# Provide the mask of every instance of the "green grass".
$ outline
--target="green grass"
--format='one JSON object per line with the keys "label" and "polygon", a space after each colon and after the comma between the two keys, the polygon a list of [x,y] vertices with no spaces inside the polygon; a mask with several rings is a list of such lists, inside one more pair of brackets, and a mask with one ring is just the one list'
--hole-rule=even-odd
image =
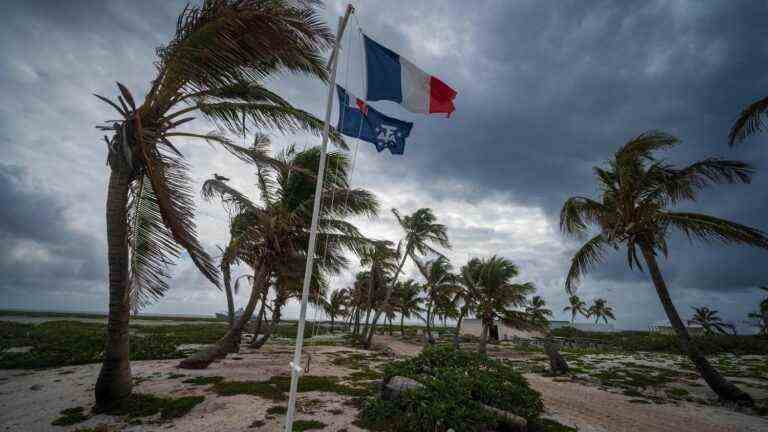
{"label": "green grass", "polygon": [[[286,400],[291,378],[287,376],[275,376],[266,381],[222,381],[213,385],[212,390],[222,396],[230,396],[242,394],[252,395],[279,402]],[[339,378],[335,377],[305,375],[301,377],[297,389],[299,393],[316,391],[334,393],[346,396],[360,397],[370,395],[373,390],[370,386],[366,387],[359,387],[346,385],[339,382]]]}
{"label": "green grass", "polygon": [[[107,315],[103,313],[87,313],[65,312],[33,311],[13,310],[0,309],[0,316],[11,316],[41,318],[68,318],[91,319],[106,319]],[[197,317],[179,316],[171,315],[167,316],[151,315],[140,315],[131,319],[135,319],[153,321],[177,321],[200,322],[223,322],[223,320],[213,317]]]}
{"label": "green grass", "polygon": [[293,422],[292,432],[299,432],[311,430],[321,430],[327,425],[317,420],[297,420]]}
{"label": "green grass", "polygon": [[203,385],[216,384],[224,380],[224,378],[220,376],[200,376],[191,378],[181,381],[184,383],[196,385]]}
{"label": "green grass", "polygon": [[60,412],[61,416],[54,420],[51,424],[55,426],[67,426],[72,425],[83,422],[90,417],[84,413],[84,407],[75,407],[73,408],[66,409]]}
{"label": "green grass", "polygon": [[[101,362],[106,332],[106,325],[99,323],[88,323],[76,321],[50,321],[38,324],[31,324],[0,321],[0,369],[28,369],[66,366]],[[219,339],[226,331],[226,324],[200,324],[158,325],[131,325],[131,341],[130,360],[146,360],[183,358],[186,354],[179,351],[178,346],[184,344],[199,344],[212,343]],[[20,353],[2,352],[10,347],[32,346],[30,352]]]}
{"label": "green grass", "polygon": [[106,411],[107,414],[125,416],[129,419],[152,416],[159,413],[161,419],[166,420],[177,418],[183,416],[191,410],[198,404],[204,401],[205,396],[189,396],[177,398],[167,397],[161,397],[153,395],[133,393],[127,401],[120,406]]}

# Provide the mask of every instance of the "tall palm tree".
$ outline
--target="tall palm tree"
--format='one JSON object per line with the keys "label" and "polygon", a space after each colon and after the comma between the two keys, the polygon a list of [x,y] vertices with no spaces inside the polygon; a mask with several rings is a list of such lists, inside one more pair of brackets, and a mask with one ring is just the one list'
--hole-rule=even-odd
{"label": "tall palm tree", "polygon": [[397,283],[395,291],[397,300],[396,305],[397,311],[400,315],[400,325],[401,335],[404,336],[404,319],[414,317],[412,316],[420,317],[420,313],[424,310],[421,306],[422,302],[420,295],[422,288],[417,282],[412,279]]}
{"label": "tall palm tree", "polygon": [[497,319],[505,325],[515,328],[535,328],[536,324],[532,321],[527,313],[514,309],[526,306],[526,296],[534,292],[535,288],[531,282],[513,284],[512,280],[519,275],[519,269],[508,259],[496,256],[480,260],[477,264],[477,281],[476,290],[472,295],[471,302],[476,305],[476,315],[481,319],[482,329],[479,347],[479,351],[485,355],[487,348],[487,342],[490,330],[494,326]]}
{"label": "tall palm tree", "polygon": [[703,327],[706,334],[711,335],[715,334],[715,332],[722,334],[727,334],[726,328],[732,328],[729,324],[725,323],[718,314],[718,310],[713,310],[703,305],[702,307],[694,308],[694,315],[689,321],[690,323],[697,324]]}
{"label": "tall palm tree", "polygon": [[[240,206],[244,215],[239,225],[243,232],[237,251],[241,260],[251,266],[254,272],[251,294],[242,316],[218,343],[183,360],[179,366],[183,368],[205,368],[215,359],[224,355],[233,338],[238,338],[243,326],[251,317],[261,294],[271,286],[275,293],[272,302],[272,322],[260,339],[262,345],[282,319],[281,310],[291,298],[300,298],[302,289],[303,265],[306,259],[316,178],[314,174],[319,166],[320,152],[318,146],[299,152],[294,146],[288,146],[275,159],[275,164],[257,170],[257,182],[260,192],[261,204],[257,205],[224,182],[218,182],[217,187]],[[353,216],[375,216],[379,204],[370,192],[360,189],[350,189],[348,176],[350,161],[343,153],[330,152],[323,189],[324,197],[318,222],[316,260],[311,281],[311,298],[319,299],[327,285],[327,277],[342,270],[349,262],[345,252],[360,254],[371,244],[347,218]]]}
{"label": "tall palm tree", "polygon": [[[397,209],[391,209],[401,227],[405,232],[405,238],[400,244],[404,249],[399,263],[385,294],[384,304],[388,304],[395,284],[401,272],[407,258],[431,253],[441,255],[433,246],[439,246],[445,248],[450,248],[450,243],[447,236],[447,230],[444,225],[436,223],[437,219],[430,208],[422,208],[409,215],[401,216]],[[371,328],[375,328],[382,311],[378,309],[372,321]],[[369,331],[367,338],[366,346],[370,348],[373,336],[373,331]]]}
{"label": "tall palm tree", "polygon": [[432,330],[436,316],[441,312],[441,308],[446,312],[448,312],[446,305],[452,305],[452,301],[458,290],[457,276],[452,273],[452,266],[447,258],[443,256],[424,262],[414,255],[413,260],[416,264],[425,281],[422,285],[425,296],[424,300],[425,306],[425,319],[427,337],[430,343],[434,342]]}
{"label": "tall palm tree", "polygon": [[325,313],[327,314],[331,321],[331,331],[334,330],[335,317],[344,317],[347,311],[346,308],[348,300],[348,293],[346,289],[341,289],[333,292],[327,301],[322,302],[322,306]]}
{"label": "tall palm tree", "polygon": [[753,169],[743,162],[709,158],[679,169],[655,157],[654,151],[673,147],[679,142],[675,137],[661,132],[649,132],[632,139],[619,150],[604,168],[594,168],[603,195],[599,201],[584,197],[574,197],[567,200],[561,212],[561,227],[566,233],[585,234],[590,223],[601,230],[583,245],[574,257],[566,280],[566,290],[572,295],[581,276],[594,265],[602,261],[607,247],[626,246],[628,266],[642,268],[638,255],[639,250],[650,272],[651,278],[666,314],[677,334],[680,347],[689,357],[708,384],[721,398],[749,405],[753,404],[752,398],[728,381],[714,369],[691,341],[690,337],[671,299],[656,259],[659,252],[666,256],[668,251],[666,237],[673,230],[680,231],[694,241],[708,242],[717,241],[728,244],[745,244],[768,249],[768,239],[762,231],[704,214],[673,211],[669,208],[682,201],[695,201],[701,189],[716,183],[749,183]]}
{"label": "tall palm tree", "polygon": [[587,318],[595,317],[595,324],[597,324],[602,318],[607,325],[609,317],[612,321],[616,319],[612,307],[608,305],[606,299],[598,298],[593,301],[593,303],[587,310]]}
{"label": "tall palm tree", "polygon": [[131,393],[128,326],[132,298],[140,306],[161,296],[167,289],[168,267],[184,248],[201,273],[218,285],[218,270],[197,239],[187,162],[173,141],[179,138],[199,138],[221,146],[245,162],[257,162],[261,154],[237,146],[220,133],[202,134],[181,131],[178,127],[192,120],[196,112],[226,130],[242,135],[256,129],[271,127],[286,132],[300,130],[322,131],[322,121],[292,105],[258,82],[276,73],[289,72],[325,79],[328,74],[321,55],[332,43],[333,36],[319,15],[314,2],[283,0],[204,0],[199,7],[185,7],[179,18],[176,31],[170,42],[157,50],[156,74],[143,101],[137,101],[126,87],[118,83],[119,95],[115,101],[97,95],[118,112],[120,118],[99,128],[113,134],[106,138],[110,173],[106,205],[109,281],[109,313],[104,360],[95,388],[96,411],[107,410],[122,403]]}
{"label": "tall palm tree", "polygon": [[479,298],[480,267],[481,261],[477,258],[473,258],[461,267],[456,279],[456,292],[453,301],[457,306],[459,311],[453,344],[455,350],[460,348],[461,325],[465,317],[476,314],[477,306],[475,299]]}
{"label": "tall palm tree", "polygon": [[569,305],[564,308],[563,311],[571,313],[571,326],[573,327],[576,315],[580,314],[587,317],[587,304],[581,298],[574,294],[574,295],[569,296]]}

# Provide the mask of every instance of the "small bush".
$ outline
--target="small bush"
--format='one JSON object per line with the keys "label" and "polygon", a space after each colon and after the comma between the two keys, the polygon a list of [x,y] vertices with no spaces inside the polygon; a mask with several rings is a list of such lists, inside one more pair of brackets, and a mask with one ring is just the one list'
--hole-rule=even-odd
{"label": "small bush", "polygon": [[324,428],[327,424],[314,420],[297,420],[293,422],[292,432],[299,432],[311,430],[320,430]]}
{"label": "small bush", "polygon": [[420,382],[425,387],[405,394],[399,400],[389,401],[373,398],[366,400],[360,418],[362,426],[375,430],[410,431],[443,431],[451,428],[458,431],[479,431],[488,428],[504,428],[497,416],[481,408],[481,403],[515,414],[535,423],[544,408],[539,394],[528,386],[527,382],[511,365],[478,353],[458,351],[445,347],[434,347],[425,350],[418,357],[388,364],[385,368],[385,381],[395,376],[404,376]]}
{"label": "small bush", "polygon": [[160,417],[166,420],[181,417],[187,413],[198,404],[204,401],[204,396],[190,396],[178,398],[168,398],[145,394],[134,393],[120,406],[106,411],[107,414],[125,416],[132,419],[151,416],[160,413]]}
{"label": "small bush", "polygon": [[220,376],[197,376],[199,377],[190,378],[181,382],[196,385],[202,385],[215,384],[220,382],[224,380],[224,378]]}
{"label": "small bush", "polygon": [[271,406],[266,412],[271,415],[283,415],[287,413],[287,408],[284,406]]}
{"label": "small bush", "polygon": [[84,413],[84,407],[76,407],[72,408],[66,409],[60,412],[61,416],[53,421],[51,424],[55,426],[67,426],[83,422],[90,417]]}

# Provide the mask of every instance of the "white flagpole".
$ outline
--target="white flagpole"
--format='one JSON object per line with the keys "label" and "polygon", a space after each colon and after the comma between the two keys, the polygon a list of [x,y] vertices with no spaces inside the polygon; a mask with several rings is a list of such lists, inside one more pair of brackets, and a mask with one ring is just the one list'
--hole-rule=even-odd
{"label": "white flagpole", "polygon": [[314,198],[313,215],[310,232],[302,294],[299,322],[297,332],[295,352],[291,364],[291,379],[289,401],[284,432],[292,432],[292,427],[296,403],[298,382],[301,371],[301,357],[303,344],[309,289],[312,277],[317,233],[317,227],[321,203],[327,151],[330,129],[330,119],[332,112],[336,80],[336,74],[338,55],[343,34],[349,18],[354,9],[352,5],[348,4],[345,15],[340,20],[335,42],[329,63],[330,75],[325,120],[322,138],[321,151]]}

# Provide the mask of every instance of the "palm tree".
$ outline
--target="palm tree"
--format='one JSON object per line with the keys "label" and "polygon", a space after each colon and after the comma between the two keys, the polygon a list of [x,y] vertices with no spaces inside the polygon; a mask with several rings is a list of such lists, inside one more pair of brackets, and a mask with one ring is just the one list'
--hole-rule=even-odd
{"label": "palm tree", "polygon": [[[436,223],[436,218],[431,209],[421,208],[412,214],[403,216],[395,209],[391,209],[398,222],[405,232],[405,239],[399,244],[404,246],[404,250],[391,282],[387,287],[383,304],[388,304],[395,284],[401,272],[407,258],[430,253],[442,255],[433,248],[434,245],[450,249],[450,243],[447,236],[447,230],[444,225]],[[372,321],[371,329],[375,328],[382,311],[378,309]],[[370,349],[374,331],[369,331],[367,338],[366,346]]]}
{"label": "palm tree", "polygon": [[156,74],[144,99],[140,104],[126,87],[118,83],[119,95],[115,101],[97,96],[116,110],[121,118],[99,127],[113,135],[106,138],[110,171],[106,208],[109,278],[109,314],[104,359],[95,388],[96,411],[107,410],[122,403],[131,394],[128,324],[133,299],[135,309],[161,296],[167,289],[168,267],[184,249],[204,276],[218,285],[218,270],[197,239],[188,163],[173,141],[179,138],[199,138],[221,146],[245,162],[258,162],[260,153],[236,145],[220,133],[200,134],[180,131],[178,127],[192,120],[191,114],[198,113],[224,129],[240,135],[269,126],[285,132],[300,130],[322,131],[322,122],[313,116],[292,106],[278,95],[259,84],[259,80],[280,72],[291,72],[326,79],[327,73],[321,54],[332,44],[333,36],[319,15],[314,3],[285,0],[204,0],[199,7],[185,7],[179,18],[175,34],[169,43],[157,50]]}
{"label": "palm tree", "polygon": [[679,169],[654,157],[654,151],[674,147],[679,141],[674,137],[661,132],[649,132],[632,139],[619,150],[605,168],[595,168],[603,199],[597,201],[584,197],[574,197],[567,200],[561,212],[561,228],[569,234],[586,234],[588,223],[597,226],[601,231],[585,243],[574,256],[566,281],[566,290],[572,295],[581,276],[594,265],[602,261],[606,248],[626,245],[628,266],[642,268],[638,255],[638,247],[650,272],[652,281],[668,318],[676,332],[681,350],[687,354],[709,385],[721,398],[749,405],[753,404],[752,398],[720,375],[692,343],[686,328],[671,300],[667,286],[656,261],[657,253],[667,254],[666,237],[672,229],[680,231],[692,240],[705,242],[718,241],[728,244],[745,244],[768,249],[768,238],[759,230],[704,214],[671,211],[670,207],[682,201],[695,201],[700,190],[715,183],[749,183],[753,169],[743,162],[709,158]]}
{"label": "palm tree", "polygon": [[549,324],[549,318],[551,318],[553,314],[551,310],[546,307],[546,302],[543,297],[537,295],[533,297],[525,308],[525,312],[529,315],[532,322],[538,323],[541,328],[547,328]]}
{"label": "palm tree", "polygon": [[732,327],[728,324],[722,321],[722,320],[718,315],[718,310],[712,310],[705,306],[702,307],[694,308],[694,315],[689,321],[690,323],[697,324],[703,327],[706,334],[711,335],[715,334],[715,332],[722,334],[727,334],[726,329]]}
{"label": "palm tree", "polygon": [[580,314],[586,317],[588,316],[587,307],[586,303],[579,297],[576,294],[569,296],[569,306],[566,306],[562,311],[571,313],[571,324],[573,328],[576,314]]}
{"label": "palm tree", "polygon": [[370,325],[369,324],[370,315],[373,310],[377,310],[376,305],[385,305],[390,303],[384,302],[383,298],[379,298],[385,291],[392,274],[395,270],[397,265],[398,253],[391,242],[383,240],[373,242],[372,247],[366,248],[361,255],[361,260],[360,262],[363,267],[368,266],[370,270],[363,274],[367,285],[367,299],[365,321],[365,325],[362,334],[362,340],[367,341],[370,336],[375,330],[375,323]]}
{"label": "palm tree", "polygon": [[452,266],[447,258],[442,255],[437,258],[423,263],[416,257],[412,257],[425,280],[422,286],[425,294],[425,314],[424,318],[426,326],[426,331],[429,343],[433,343],[434,339],[432,333],[435,318],[442,308],[444,312],[449,312],[446,305],[452,305],[452,299],[458,291],[457,277],[452,272]]}
{"label": "palm tree", "polygon": [[331,321],[331,331],[334,331],[334,324],[336,316],[343,317],[346,313],[346,307],[348,300],[348,293],[346,289],[341,289],[333,292],[328,300],[321,303],[325,313],[327,314]]}
{"label": "palm tree", "polygon": [[[460,349],[461,326],[464,318],[468,316],[476,314],[477,306],[475,299],[479,298],[480,267],[481,261],[477,258],[473,258],[460,268],[460,271],[456,279],[456,292],[453,301],[457,306],[459,311],[456,329],[453,342],[454,349]],[[461,304],[460,308],[457,304]]]}
{"label": "palm tree", "polygon": [[598,298],[593,301],[593,303],[587,310],[587,318],[595,317],[595,324],[597,324],[602,318],[607,325],[609,317],[612,321],[616,319],[613,312],[613,308],[607,304],[606,299]]}
{"label": "palm tree", "polygon": [[513,283],[512,279],[519,275],[519,269],[508,259],[496,256],[485,259],[479,260],[476,267],[478,277],[475,292],[473,292],[471,302],[476,305],[476,314],[482,322],[482,331],[478,350],[485,355],[490,329],[494,326],[497,319],[505,325],[515,328],[533,328],[537,327],[528,314],[512,309],[527,305],[526,296],[534,292],[535,288],[532,283]]}
{"label": "palm tree", "polygon": [[404,319],[408,318],[409,319],[414,316],[421,317],[419,313],[424,310],[421,306],[422,300],[420,296],[422,288],[417,282],[412,279],[408,279],[408,280],[396,283],[396,294],[397,300],[396,307],[401,319],[400,324],[401,336],[405,336],[404,329]]}
{"label": "palm tree", "polygon": [[[262,345],[280,322],[282,309],[291,298],[300,298],[302,289],[303,267],[306,258],[314,195],[315,173],[319,165],[320,151],[317,146],[300,152],[293,146],[288,146],[275,159],[275,163],[257,170],[257,182],[261,196],[261,205],[257,205],[221,180],[216,186],[235,201],[244,215],[238,226],[242,231],[237,251],[241,260],[251,266],[254,272],[251,294],[243,314],[232,329],[215,345],[192,355],[180,363],[179,368],[206,368],[213,360],[226,354],[226,349],[252,315],[261,294],[271,286],[275,293],[271,306],[272,316],[271,323],[260,339]],[[353,216],[375,216],[378,206],[377,201],[370,192],[360,189],[349,189],[348,176],[350,160],[341,153],[329,152],[323,193],[324,197],[318,224],[316,259],[310,287],[313,300],[322,297],[329,275],[336,274],[348,265],[347,251],[359,255],[372,244],[346,218]]]}

